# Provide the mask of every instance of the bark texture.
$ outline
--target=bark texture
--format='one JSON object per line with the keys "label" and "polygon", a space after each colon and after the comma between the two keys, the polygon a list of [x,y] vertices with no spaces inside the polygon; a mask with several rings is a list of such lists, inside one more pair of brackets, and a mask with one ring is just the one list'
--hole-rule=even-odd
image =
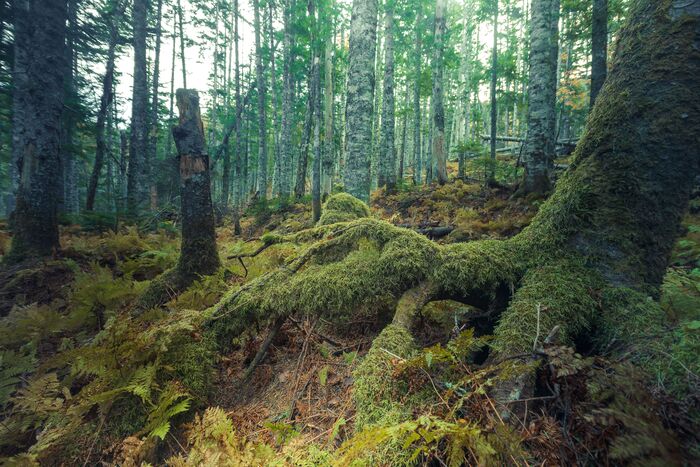
{"label": "bark texture", "polygon": [[524,177],[520,189],[520,193],[543,193],[549,190],[551,185],[550,175],[553,165],[555,149],[555,142],[557,71],[558,44],[559,0],[534,0],[532,4],[529,89],[528,130],[523,152]]}
{"label": "bark texture", "polygon": [[377,0],[353,0],[349,45],[346,116],[346,143],[347,149],[343,179],[346,192],[361,200],[368,201],[370,190],[370,149],[372,145],[372,123],[374,88],[375,84],[374,65],[376,46],[377,12]]}
{"label": "bark texture", "polygon": [[209,158],[206,153],[203,127],[200,115],[198,92],[194,90],[178,89],[177,94],[177,104],[180,116],[179,125],[173,128],[173,135],[179,156],[182,226],[182,237],[181,250],[177,268],[180,275],[183,279],[191,282],[201,275],[208,275],[214,273],[220,264],[218,253],[216,247],[215,222],[213,211],[210,188]]}
{"label": "bark texture", "polygon": [[592,58],[591,79],[590,106],[593,107],[596,99],[605,81],[607,74],[607,52],[608,30],[607,26],[608,20],[608,0],[593,0],[592,29]]}
{"label": "bark texture", "polygon": [[127,186],[127,213],[134,218],[146,206],[148,178],[147,154],[148,146],[148,129],[147,118],[148,96],[147,63],[146,54],[147,0],[134,0],[132,17],[133,27],[134,73],[132,100],[131,131]]}
{"label": "bark texture", "polygon": [[432,94],[433,116],[434,122],[432,143],[433,147],[432,152],[436,162],[436,176],[439,183],[443,184],[447,182],[447,152],[445,136],[445,113],[443,99],[444,40],[446,25],[445,13],[446,7],[446,0],[436,0],[435,25],[435,39],[432,68],[433,68],[433,90]]}
{"label": "bark texture", "polygon": [[67,12],[66,2],[59,0],[31,0],[14,3],[15,30],[15,60],[13,74],[13,142],[21,172],[13,218],[13,235],[11,249],[8,255],[8,261],[19,261],[31,256],[46,256],[59,247],[57,218],[58,180],[61,175],[60,146],[61,126],[64,92],[65,44]]}
{"label": "bark texture", "polygon": [[379,159],[379,173],[378,186],[393,190],[396,185],[396,162],[395,139],[395,104],[394,81],[394,13],[392,4],[388,3],[385,7],[384,58],[384,71],[381,126],[381,145]]}
{"label": "bark texture", "polygon": [[267,169],[268,165],[267,154],[266,102],[266,85],[262,60],[261,33],[260,8],[260,0],[254,0],[253,4],[254,8],[255,52],[256,78],[257,84],[258,106],[258,163],[257,186],[257,196],[263,200],[267,198],[267,191],[268,187],[267,178]]}

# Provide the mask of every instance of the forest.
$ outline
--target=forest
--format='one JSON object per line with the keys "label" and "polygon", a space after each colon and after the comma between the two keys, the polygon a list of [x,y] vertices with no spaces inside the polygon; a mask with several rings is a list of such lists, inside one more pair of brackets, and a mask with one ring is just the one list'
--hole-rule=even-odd
{"label": "forest", "polygon": [[0,0],[0,466],[628,466],[700,466],[700,0]]}

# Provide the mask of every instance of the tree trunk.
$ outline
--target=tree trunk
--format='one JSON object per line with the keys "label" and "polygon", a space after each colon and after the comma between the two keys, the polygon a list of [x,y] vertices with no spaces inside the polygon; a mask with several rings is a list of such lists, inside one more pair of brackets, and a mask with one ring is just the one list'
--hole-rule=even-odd
{"label": "tree trunk", "polygon": [[519,190],[519,194],[541,194],[547,192],[551,186],[550,175],[553,165],[556,135],[555,130],[556,114],[555,116],[557,77],[559,0],[535,0],[532,5],[529,94],[528,127],[523,153],[523,162],[525,173]]}
{"label": "tree trunk", "polygon": [[291,68],[293,39],[292,36],[292,0],[285,0],[284,9],[284,27],[283,64],[283,87],[282,120],[281,154],[280,181],[280,196],[284,202],[289,198],[291,191],[291,183],[293,168],[293,163],[292,142],[291,137],[293,113],[292,98],[293,88],[292,83]]}
{"label": "tree trunk", "polygon": [[135,218],[145,205],[147,194],[148,167],[146,165],[146,153],[148,149],[147,102],[148,98],[147,63],[146,56],[147,0],[134,0],[132,17],[133,25],[134,73],[132,100],[131,131],[130,154],[128,168],[127,211],[130,217]]}
{"label": "tree trunk", "polygon": [[64,90],[65,44],[67,12],[66,2],[59,0],[34,0],[25,2],[15,2],[14,9],[15,23],[14,27],[13,114],[13,142],[20,156],[21,172],[13,218],[13,238],[7,261],[17,262],[32,256],[47,256],[59,247],[57,216],[58,178],[61,174],[60,159],[61,117],[63,106]]}
{"label": "tree trunk", "polygon": [[60,180],[62,187],[59,200],[59,213],[76,214],[79,210],[79,198],[77,174],[77,159],[78,143],[75,134],[78,118],[79,97],[76,89],[77,67],[76,37],[78,33],[77,17],[78,11],[78,0],[68,0],[68,25],[66,35],[66,45],[65,49],[66,57],[64,61],[64,99],[65,103],[61,119],[62,124],[61,149],[61,159],[63,171],[63,175]]}
{"label": "tree trunk", "polygon": [[381,151],[379,157],[379,173],[378,186],[386,188],[389,192],[396,188],[396,163],[395,140],[395,107],[394,84],[394,28],[393,7],[390,2],[385,6],[384,61],[384,71],[381,126]]}
{"label": "tree trunk", "polygon": [[311,108],[313,116],[313,152],[312,175],[312,216],[314,223],[319,221],[321,214],[321,178],[322,154],[320,137],[321,123],[321,98],[320,75],[320,48],[319,31],[320,27],[315,16],[315,5],[313,0],[310,0],[308,5],[309,15],[313,19],[312,50],[312,65],[310,85],[311,103]]}
{"label": "tree trunk", "polygon": [[107,139],[105,135],[105,128],[107,119],[114,96],[113,84],[114,78],[114,69],[118,34],[119,20],[122,14],[121,5],[116,5],[114,11],[110,15],[109,23],[110,33],[108,48],[106,69],[102,83],[102,94],[96,122],[96,147],[95,160],[88,187],[86,203],[86,211],[94,211],[95,199],[100,176],[107,148]]}
{"label": "tree trunk", "polygon": [[403,182],[404,178],[407,137],[408,113],[410,102],[410,88],[407,82],[406,87],[406,91],[404,108],[402,110],[402,118],[401,143],[399,155],[398,182]]}
{"label": "tree trunk", "polygon": [[194,90],[178,89],[176,93],[179,113],[179,123],[171,129],[178,153],[182,230],[180,255],[176,266],[152,281],[148,288],[141,297],[134,310],[135,315],[162,304],[184,290],[201,277],[215,273],[221,265],[216,244],[215,219],[210,187],[210,173],[209,158],[206,154],[206,145],[200,112],[198,91]]}
{"label": "tree trunk", "polygon": [[314,99],[316,98],[313,80],[314,67],[313,62],[310,71],[310,75],[308,80],[309,84],[309,91],[306,108],[305,119],[302,134],[301,146],[297,163],[296,180],[294,190],[294,195],[296,199],[300,199],[305,195],[309,149],[311,141],[311,134],[313,125]]}
{"label": "tree trunk", "polygon": [[[486,176],[486,183],[489,184],[495,183],[496,146],[497,126],[497,79],[498,57],[498,0],[494,0],[493,23],[493,34],[492,57],[491,70],[490,93],[490,100],[491,104],[490,113],[490,156],[491,162],[489,165]],[[542,0],[533,0],[536,2]]]}
{"label": "tree trunk", "polygon": [[240,90],[240,55],[239,46],[240,42],[239,33],[239,0],[234,0],[233,4],[234,26],[235,81],[236,118],[235,123],[235,166],[234,189],[233,216],[234,230],[234,234],[241,235],[241,230],[240,219],[243,202],[244,173],[243,168],[242,128],[241,121],[243,108]]}
{"label": "tree trunk", "polygon": [[[333,67],[334,35],[331,31],[326,39],[324,57],[324,77],[325,81],[324,100],[324,129],[323,150],[322,183],[322,191],[324,195],[329,195],[332,191],[334,172],[335,159],[334,155],[335,151],[334,134],[334,100]],[[331,0],[331,11],[333,7],[333,3]]]}
{"label": "tree trunk", "polygon": [[[174,103],[175,81],[176,55],[177,22],[176,20],[177,14],[176,8],[173,6],[173,17],[172,44],[171,69],[169,103],[169,115],[168,124],[169,126],[174,124]],[[168,131],[166,149],[165,154],[167,158],[171,157],[172,134]]]}
{"label": "tree trunk", "polygon": [[186,39],[184,34],[183,21],[183,12],[181,4],[181,0],[177,0],[178,25],[179,29],[180,41],[180,53],[183,84],[183,88],[187,89],[187,80],[186,64],[185,53],[185,43]]}
{"label": "tree trunk", "polygon": [[376,44],[377,14],[377,0],[354,0],[349,44],[346,116],[346,141],[347,151],[343,176],[345,191],[359,199],[368,201],[370,189],[370,161],[367,148],[371,148],[372,131],[373,98],[375,81],[374,70],[374,63]]}
{"label": "tree trunk", "polygon": [[434,125],[433,134],[433,157],[435,158],[437,170],[436,176],[439,183],[444,184],[448,181],[447,172],[447,153],[445,137],[445,114],[443,100],[443,70],[444,40],[446,25],[445,15],[446,5],[446,0],[436,0],[435,23],[435,42],[433,56],[433,89],[432,98]]}
{"label": "tree trunk", "polygon": [[421,12],[419,8],[416,14],[416,20],[413,58],[414,62],[413,89],[413,175],[414,183],[418,185],[422,185],[422,171],[421,144],[421,116],[420,93],[421,61],[422,52],[421,39],[421,30],[419,26],[421,22]]}
{"label": "tree trunk", "polygon": [[253,0],[254,12],[255,48],[256,79],[257,83],[258,105],[258,163],[257,186],[257,197],[263,200],[267,200],[267,168],[268,164],[267,155],[266,103],[266,85],[262,60],[261,33],[260,10],[260,0]]}
{"label": "tree trunk", "polygon": [[[154,54],[154,58],[152,92],[152,99],[150,121],[150,130],[149,147],[147,163],[149,174],[156,161],[157,157],[158,132],[159,126],[158,118],[159,112],[159,86],[160,64],[162,14],[162,0],[157,0],[156,27],[156,38]],[[151,210],[156,210],[158,197],[155,177],[151,176],[149,180],[150,206]]]}
{"label": "tree trunk", "polygon": [[607,28],[608,18],[608,0],[593,0],[592,31],[592,59],[591,80],[590,103],[591,108],[593,107],[596,99],[605,81],[607,74],[607,48],[608,32]]}

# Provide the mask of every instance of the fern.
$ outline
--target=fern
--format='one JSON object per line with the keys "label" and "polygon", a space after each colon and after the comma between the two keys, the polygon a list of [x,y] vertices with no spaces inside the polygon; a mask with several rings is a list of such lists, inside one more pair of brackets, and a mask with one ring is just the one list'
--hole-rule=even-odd
{"label": "fern", "polygon": [[0,409],[3,409],[7,403],[9,398],[21,381],[21,375],[34,372],[37,363],[34,351],[15,352],[11,350],[0,350]]}
{"label": "fern", "polygon": [[168,383],[164,390],[160,394],[159,399],[157,404],[149,414],[147,423],[142,431],[152,436],[164,439],[170,429],[171,425],[170,420],[175,416],[188,410],[190,406],[190,400],[186,392],[181,389],[174,383]]}

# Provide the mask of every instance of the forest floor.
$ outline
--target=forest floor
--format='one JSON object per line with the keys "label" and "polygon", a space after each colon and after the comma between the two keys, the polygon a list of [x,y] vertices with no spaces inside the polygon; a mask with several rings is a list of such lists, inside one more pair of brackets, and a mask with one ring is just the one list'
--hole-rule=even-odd
{"label": "forest floor", "polygon": [[[0,406],[6,421],[18,416],[15,390],[27,386],[28,375],[59,367],[56,361],[99,340],[110,317],[126,315],[151,280],[176,263],[179,239],[174,224],[164,221],[148,232],[122,225],[116,232],[99,226],[70,224],[61,227],[61,253],[55,258],[0,271]],[[249,332],[216,360],[214,377],[206,400],[195,407],[200,414],[205,407],[220,407],[234,424],[237,439],[246,440],[240,450],[270,449],[285,452],[288,464],[301,465],[294,453],[314,447],[320,466],[328,462],[328,453],[352,436],[355,413],[353,401],[354,371],[385,323],[359,315],[341,324],[302,317],[286,321],[271,343],[269,351],[246,382],[241,379],[269,331]],[[376,192],[371,207],[373,216],[428,235],[441,243],[511,237],[526,227],[538,209],[539,201],[510,200],[511,192],[505,188],[488,189],[477,183],[457,181],[446,185],[421,188],[404,187],[394,194]],[[531,458],[550,465],[615,456],[614,434],[623,424],[581,391],[601,367],[611,368],[603,359],[579,355],[572,352],[554,356],[548,383],[565,387],[557,400],[534,400],[529,417],[516,431]],[[283,264],[300,247],[288,244],[275,245],[254,258],[237,259],[228,257],[253,250],[264,232],[289,233],[313,227],[309,203],[299,203],[281,207],[272,202],[267,208],[252,207],[241,221],[244,235],[236,238],[227,222],[216,230],[219,251],[224,264],[220,273],[198,282],[166,305],[173,313],[207,309],[219,301],[223,294]],[[129,450],[143,450],[142,431],[122,427],[99,436],[104,419],[85,413],[91,428],[75,441],[75,449],[48,447],[37,448],[37,435],[50,416],[23,417],[23,432],[0,431],[0,455],[15,456],[34,444],[37,459],[53,458],[51,464],[71,465],[103,461],[139,465]],[[700,324],[700,199],[695,199],[683,225],[683,232],[674,251],[660,302],[671,319],[683,316],[690,327]],[[424,346],[446,345],[463,306],[453,302],[439,302],[426,307],[413,332]],[[657,399],[638,401],[655,405],[654,415],[686,445],[698,442],[681,404],[669,402],[659,389]],[[176,423],[158,448],[157,456],[141,454],[143,459],[160,462],[170,456],[185,455],[195,445],[187,433],[187,424]],[[90,377],[76,376],[62,405],[87,385]],[[0,224],[0,255],[8,249],[10,236]],[[648,437],[662,436],[650,429],[635,434]],[[439,307],[451,313],[431,313],[430,307]],[[12,360],[18,368],[26,356],[26,368],[12,369]],[[454,315],[455,323],[438,317]],[[68,370],[55,370],[60,378]],[[98,369],[86,372],[98,376]]]}

